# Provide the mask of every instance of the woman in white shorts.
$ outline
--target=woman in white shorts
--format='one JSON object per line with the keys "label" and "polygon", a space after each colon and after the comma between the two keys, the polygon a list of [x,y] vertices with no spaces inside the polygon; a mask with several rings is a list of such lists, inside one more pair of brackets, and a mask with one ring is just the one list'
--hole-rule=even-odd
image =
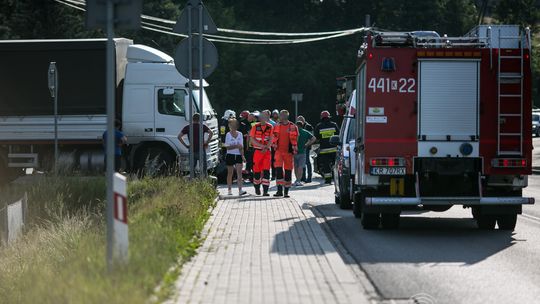
{"label": "woman in white shorts", "polygon": [[242,174],[243,164],[246,161],[244,156],[243,141],[243,134],[238,131],[239,122],[234,118],[228,120],[228,124],[230,131],[226,134],[225,143],[224,145],[227,150],[226,159],[226,163],[228,170],[227,180],[228,190],[228,195],[232,195],[232,184],[234,172],[236,169],[237,178],[237,182],[240,196],[246,194],[247,192],[242,190],[243,180]]}

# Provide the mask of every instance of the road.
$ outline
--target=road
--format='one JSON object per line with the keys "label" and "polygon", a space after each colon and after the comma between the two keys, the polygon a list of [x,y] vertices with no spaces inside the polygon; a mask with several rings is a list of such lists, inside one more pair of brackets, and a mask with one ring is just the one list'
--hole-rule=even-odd
{"label": "road", "polygon": [[[333,202],[333,186],[310,186],[305,189],[295,191],[294,198],[312,205],[325,217],[331,232],[351,258],[351,266],[359,265],[366,275],[380,298],[375,300],[405,300],[417,295],[430,298],[436,303],[538,303],[540,298],[540,175],[534,175],[529,178],[529,186],[524,192],[524,196],[534,196],[539,204],[525,207],[514,232],[492,231],[478,231],[469,210],[456,206],[444,213],[427,212],[423,213],[413,212],[403,214],[400,229],[393,231],[371,231],[363,230],[360,223],[349,210],[340,210]],[[536,153],[535,165],[540,164],[540,139],[535,139]]]}

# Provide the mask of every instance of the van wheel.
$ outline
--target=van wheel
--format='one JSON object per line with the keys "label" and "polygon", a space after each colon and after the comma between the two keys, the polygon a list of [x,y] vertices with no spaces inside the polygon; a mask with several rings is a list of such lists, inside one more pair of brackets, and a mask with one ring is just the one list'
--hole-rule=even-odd
{"label": "van wheel", "polygon": [[362,209],[361,207],[364,202],[364,200],[365,196],[363,192],[356,192],[355,191],[354,196],[353,213],[356,219],[357,218],[361,218],[362,214]]}
{"label": "van wheel", "polygon": [[398,213],[383,213],[381,216],[381,225],[383,229],[397,229],[399,226],[400,218],[400,214]]}
{"label": "van wheel", "polygon": [[495,227],[496,222],[496,218],[494,215],[490,215],[480,214],[475,217],[478,227],[483,230],[493,230]]}
{"label": "van wheel", "polygon": [[497,218],[497,224],[500,230],[514,231],[517,221],[517,214],[505,214],[503,215],[498,215]]}
{"label": "van wheel", "polygon": [[340,192],[338,193],[339,199],[339,205],[341,209],[351,209],[352,206],[350,196],[349,198],[348,192],[346,196],[340,188]]}

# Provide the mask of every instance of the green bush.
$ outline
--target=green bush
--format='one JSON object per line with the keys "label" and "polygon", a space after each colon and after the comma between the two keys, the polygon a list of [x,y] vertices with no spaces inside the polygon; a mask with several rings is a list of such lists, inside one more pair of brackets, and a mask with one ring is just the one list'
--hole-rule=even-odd
{"label": "green bush", "polygon": [[32,226],[22,238],[13,245],[0,249],[0,303],[146,303],[153,294],[156,287],[161,283],[160,297],[166,296],[177,273],[167,271],[176,263],[182,263],[192,256],[200,241],[199,234],[203,227],[216,196],[216,190],[206,181],[189,181],[179,178],[144,179],[130,182],[128,186],[130,255],[128,264],[116,267],[111,273],[107,272],[105,260],[105,240],[104,207],[105,183],[103,178],[45,178],[29,189],[29,205],[34,218]]}

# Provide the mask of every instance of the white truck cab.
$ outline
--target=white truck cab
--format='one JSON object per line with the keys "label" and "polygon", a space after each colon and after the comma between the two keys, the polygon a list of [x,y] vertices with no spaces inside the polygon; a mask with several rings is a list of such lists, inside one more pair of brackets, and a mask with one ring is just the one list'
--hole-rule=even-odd
{"label": "white truck cab", "polygon": [[[168,157],[172,155],[179,155],[179,163],[181,170],[189,170],[189,150],[179,142],[178,135],[183,128],[188,125],[190,120],[189,105],[188,79],[179,74],[175,67],[173,58],[158,50],[142,45],[131,45],[127,51],[127,62],[123,91],[123,105],[122,109],[123,125],[123,130],[128,139],[128,144],[135,147],[129,152],[136,168],[140,165],[141,157],[157,157],[159,153],[168,154],[164,160],[169,161]],[[214,133],[214,137],[207,150],[207,168],[216,168],[218,161],[218,123],[213,109],[204,90],[208,85],[204,80],[203,85],[203,97],[204,122]],[[196,88],[193,92],[193,109],[198,110],[200,85],[195,81]],[[146,147],[146,153],[141,153],[143,147]],[[149,149],[154,152],[148,154]]]}

